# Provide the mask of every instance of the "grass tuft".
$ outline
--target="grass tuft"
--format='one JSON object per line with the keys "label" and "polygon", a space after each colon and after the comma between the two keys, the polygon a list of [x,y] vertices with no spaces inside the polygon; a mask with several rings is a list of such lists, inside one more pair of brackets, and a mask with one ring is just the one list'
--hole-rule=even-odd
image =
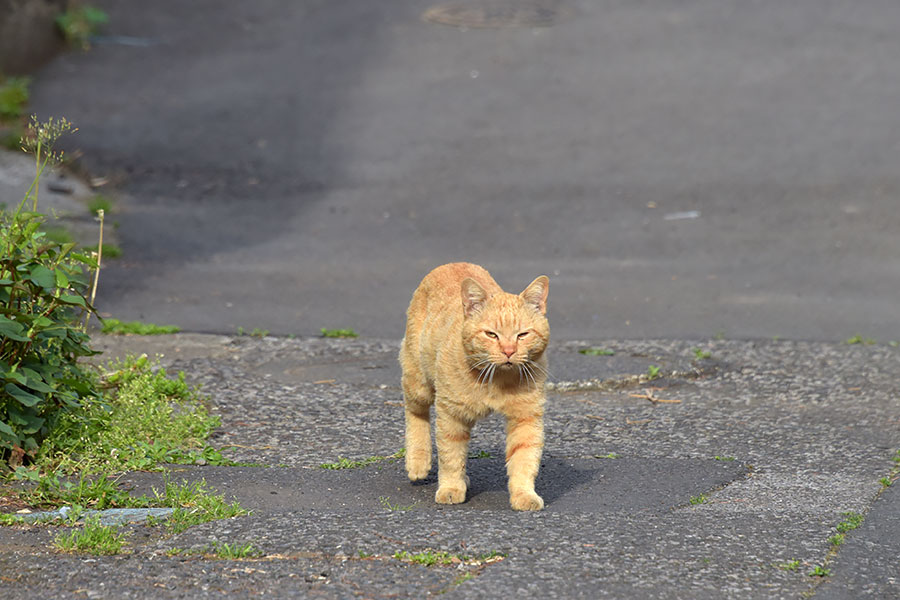
{"label": "grass tuft", "polygon": [[352,329],[332,329],[322,328],[321,333],[322,337],[329,338],[355,338],[359,335]]}
{"label": "grass tuft", "polygon": [[74,530],[69,533],[59,534],[54,541],[54,547],[65,552],[74,552],[98,555],[117,555],[124,544],[124,536],[117,527],[101,525],[98,517],[88,518],[83,527]]}
{"label": "grass tuft", "polygon": [[102,333],[121,335],[161,335],[178,333],[181,329],[177,326],[171,325],[159,325],[137,321],[125,322],[117,319],[109,318],[103,320]]}

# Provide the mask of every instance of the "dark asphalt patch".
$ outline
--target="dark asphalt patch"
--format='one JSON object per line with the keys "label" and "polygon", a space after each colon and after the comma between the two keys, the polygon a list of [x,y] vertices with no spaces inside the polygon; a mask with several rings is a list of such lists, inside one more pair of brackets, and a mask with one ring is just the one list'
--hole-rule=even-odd
{"label": "dark asphalt patch", "polygon": [[[239,501],[244,507],[257,513],[305,510],[323,510],[348,512],[457,510],[462,511],[509,511],[506,473],[502,458],[469,460],[470,488],[467,501],[461,505],[445,506],[436,504],[433,499],[436,488],[436,468],[425,482],[411,483],[406,476],[402,461],[394,460],[359,468],[336,470],[317,468],[199,467],[176,468],[171,475],[172,480],[203,478],[214,489]],[[536,489],[545,498],[547,512],[592,513],[660,511],[690,504],[691,499],[741,479],[748,473],[745,466],[735,462],[665,458],[571,459],[544,457]],[[162,488],[162,475],[147,473],[129,473],[120,482],[132,488],[133,493],[151,493],[151,487]]]}

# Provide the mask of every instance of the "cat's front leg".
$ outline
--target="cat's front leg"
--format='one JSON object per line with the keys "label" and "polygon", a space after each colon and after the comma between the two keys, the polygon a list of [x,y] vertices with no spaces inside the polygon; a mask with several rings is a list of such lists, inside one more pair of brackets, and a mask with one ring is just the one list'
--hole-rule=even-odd
{"label": "cat's front leg", "polygon": [[543,445],[543,416],[540,412],[531,414],[511,416],[507,417],[507,430],[506,459],[511,507],[515,510],[541,510],[544,506],[543,499],[535,492],[534,483],[539,469]]}
{"label": "cat's front leg", "polygon": [[436,412],[436,433],[438,456],[438,488],[435,495],[435,502],[443,504],[457,504],[465,501],[469,481],[466,475],[466,463],[472,423],[459,420],[453,416],[448,414],[438,406]]}

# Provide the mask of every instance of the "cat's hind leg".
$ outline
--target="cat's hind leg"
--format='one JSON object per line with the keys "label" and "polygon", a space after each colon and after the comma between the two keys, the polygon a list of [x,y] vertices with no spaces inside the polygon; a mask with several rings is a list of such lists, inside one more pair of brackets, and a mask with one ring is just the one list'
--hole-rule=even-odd
{"label": "cat's hind leg", "polygon": [[406,450],[405,463],[409,479],[413,481],[424,479],[428,476],[432,466],[432,450],[430,424],[430,408],[434,400],[434,392],[432,387],[417,373],[410,369],[404,369],[402,380],[405,404],[405,421],[406,429],[405,438]]}
{"label": "cat's hind leg", "polygon": [[443,412],[438,402],[436,421],[436,432],[438,456],[438,488],[435,495],[435,502],[443,504],[457,504],[465,501],[469,480],[466,474],[466,463],[471,430],[473,423],[465,422]]}

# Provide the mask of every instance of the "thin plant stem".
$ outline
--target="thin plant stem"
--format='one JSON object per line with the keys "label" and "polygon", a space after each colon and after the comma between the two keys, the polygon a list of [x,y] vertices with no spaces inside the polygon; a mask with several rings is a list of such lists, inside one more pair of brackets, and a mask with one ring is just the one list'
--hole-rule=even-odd
{"label": "thin plant stem", "polygon": [[[97,265],[94,274],[90,300],[90,306],[93,306],[97,290],[101,265],[103,245],[104,219],[105,210],[99,208],[97,215],[100,223],[99,234],[99,240],[97,252]],[[91,310],[88,310],[85,319],[84,326],[84,330],[86,333],[91,314]]]}

